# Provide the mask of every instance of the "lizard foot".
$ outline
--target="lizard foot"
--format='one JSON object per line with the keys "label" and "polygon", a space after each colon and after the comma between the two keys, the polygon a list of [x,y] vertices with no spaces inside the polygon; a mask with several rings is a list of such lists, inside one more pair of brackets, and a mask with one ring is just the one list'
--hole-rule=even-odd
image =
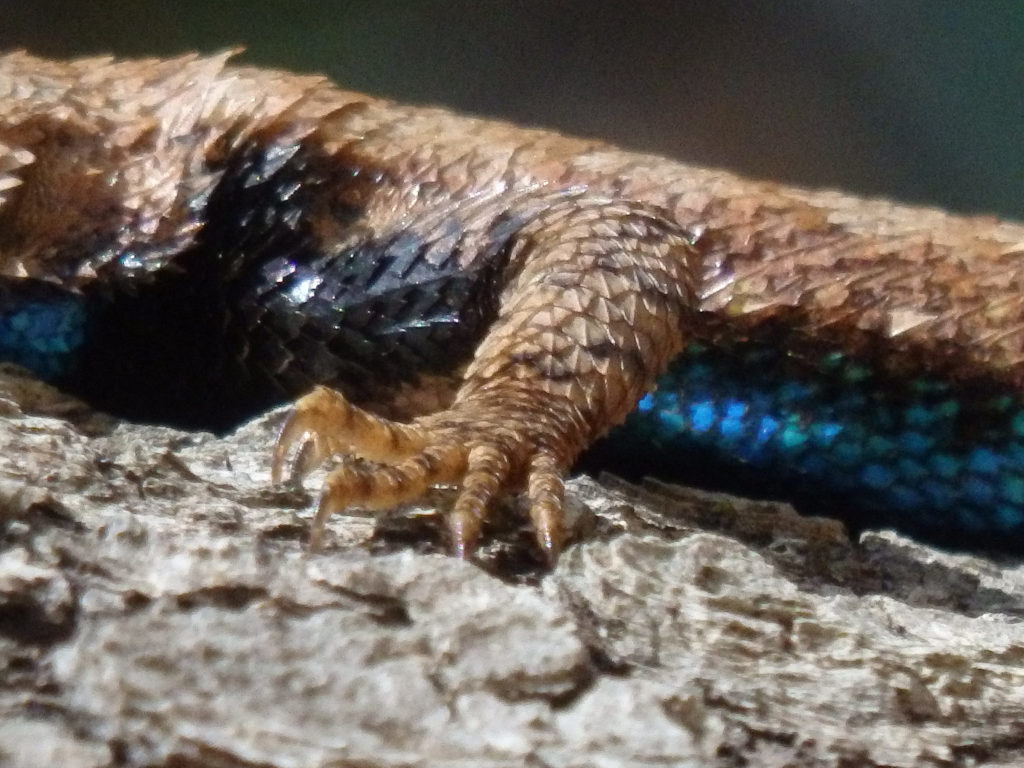
{"label": "lizard foot", "polygon": [[632,203],[573,196],[557,199],[520,230],[509,248],[494,321],[478,345],[450,407],[399,425],[356,408],[338,393],[322,387],[301,399],[281,435],[274,455],[274,477],[280,479],[286,456],[298,445],[295,474],[301,478],[332,455],[362,459],[343,463],[328,475],[312,529],[312,544],[318,543],[330,514],[349,506],[381,510],[420,497],[433,485],[459,485],[461,491],[447,517],[454,550],[461,558],[470,556],[491,503],[499,494],[525,491],[540,547],[552,563],[563,545],[563,475],[584,448],[622,420],[682,346],[682,318],[693,302],[697,255],[682,232],[656,210]]}
{"label": "lizard foot", "polygon": [[362,462],[344,462],[328,474],[312,527],[311,547],[320,545],[328,518],[349,506],[381,511],[421,497],[434,485],[457,485],[462,488],[447,518],[453,548],[458,557],[470,557],[492,501],[502,492],[525,490],[539,546],[552,564],[557,558],[565,536],[562,524],[563,476],[580,447],[572,435],[581,433],[578,414],[567,401],[538,397],[537,393],[518,388],[479,392],[453,404],[453,408],[403,424],[379,417],[350,404],[342,394],[320,386],[298,401],[282,431],[274,451],[272,475],[275,482],[282,480],[288,455],[296,454],[291,475],[299,480],[332,456],[358,457]]}

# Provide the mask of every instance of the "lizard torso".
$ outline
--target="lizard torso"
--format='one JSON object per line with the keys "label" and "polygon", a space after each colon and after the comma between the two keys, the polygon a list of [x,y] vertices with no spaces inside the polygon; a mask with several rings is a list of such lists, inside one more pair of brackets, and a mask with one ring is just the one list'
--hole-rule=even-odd
{"label": "lizard torso", "polygon": [[[702,453],[774,476],[807,494],[849,495],[891,523],[943,539],[975,534],[1017,546],[1024,538],[1024,226],[763,183],[580,139],[380,100],[343,90],[321,78],[226,65],[227,55],[169,60],[49,62],[16,52],[0,59],[0,295],[24,330],[0,332],[0,351],[128,415],[233,419],[322,383],[341,388],[346,405],[307,403],[282,445],[317,434],[310,464],[333,453],[352,453],[383,464],[373,477],[340,469],[329,483],[318,524],[349,502],[388,507],[434,482],[461,482],[467,490],[453,515],[457,547],[470,544],[490,498],[501,491],[527,488],[544,547],[557,552],[561,476],[579,452],[619,423],[663,373],[662,381],[618,435],[643,470],[691,464]],[[409,428],[372,419],[339,436],[349,399],[390,417],[418,420]],[[62,344],[40,351],[38,338],[57,326]],[[108,382],[130,391],[127,406]],[[194,368],[198,376],[170,376],[178,368]]]}

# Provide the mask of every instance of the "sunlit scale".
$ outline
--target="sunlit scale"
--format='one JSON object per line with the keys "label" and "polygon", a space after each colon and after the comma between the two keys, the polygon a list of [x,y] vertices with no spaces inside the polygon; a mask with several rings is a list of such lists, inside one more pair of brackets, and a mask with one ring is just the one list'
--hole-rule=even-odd
{"label": "sunlit scale", "polygon": [[865,364],[834,353],[801,367],[766,346],[740,345],[724,352],[693,343],[608,442],[661,456],[657,472],[672,474],[672,461],[688,481],[701,478],[701,464],[717,467],[719,486],[731,467],[748,479],[741,491],[754,494],[762,480],[772,496],[793,496],[805,511],[828,515],[838,510],[852,510],[873,526],[892,527],[946,542],[1020,548],[1024,543],[1024,406],[1015,395],[991,387],[985,392],[958,393],[947,383],[929,376],[900,384],[897,391]]}

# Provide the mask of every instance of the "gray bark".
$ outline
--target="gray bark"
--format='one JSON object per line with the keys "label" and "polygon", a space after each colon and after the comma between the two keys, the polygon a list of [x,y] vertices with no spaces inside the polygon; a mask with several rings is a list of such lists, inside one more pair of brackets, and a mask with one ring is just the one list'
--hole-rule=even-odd
{"label": "gray bark", "polygon": [[786,507],[653,485],[637,488],[609,479],[574,479],[569,489],[579,536],[552,573],[541,570],[525,552],[530,532],[517,520],[494,532],[478,566],[443,556],[437,515],[421,508],[383,519],[335,517],[323,552],[310,553],[305,545],[313,493],[270,487],[267,457],[283,412],[262,416],[226,438],[123,423],[93,413],[53,390],[10,372],[0,377],[0,543],[0,766],[745,766],[1014,766],[1024,762],[1024,571],[1019,559],[945,554],[887,532],[871,532],[852,543],[834,520],[800,518]]}

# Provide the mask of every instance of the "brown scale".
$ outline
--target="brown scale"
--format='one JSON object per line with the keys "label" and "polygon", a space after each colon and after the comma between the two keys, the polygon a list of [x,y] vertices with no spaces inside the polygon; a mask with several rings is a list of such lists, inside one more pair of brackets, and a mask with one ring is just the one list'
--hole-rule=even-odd
{"label": "brown scale", "polygon": [[[327,249],[346,234],[330,214],[333,204],[357,212],[359,228],[384,233],[417,216],[472,199],[524,199],[538,191],[573,190],[562,203],[543,206],[516,234],[501,279],[497,318],[469,362],[453,395],[435,378],[423,379],[422,393],[404,386],[386,407],[415,417],[408,423],[393,422],[357,407],[335,391],[320,387],[299,400],[274,453],[274,478],[281,478],[296,447],[298,476],[337,454],[366,461],[343,461],[328,477],[312,534],[318,540],[331,513],[351,506],[384,509],[420,496],[436,483],[462,486],[449,518],[456,552],[468,555],[495,495],[525,490],[540,544],[552,559],[561,546],[561,478],[581,450],[622,420],[690,335],[748,334],[766,319],[786,323],[793,339],[866,339],[894,360],[933,362],[954,376],[1000,378],[1020,386],[1024,364],[1024,226],[764,183],[556,134],[389,103],[339,89],[322,78],[226,65],[228,55],[167,60],[52,62],[17,53],[0,58],[0,274],[34,276],[75,288],[101,275],[156,272],[193,240],[202,220],[189,204],[214,187],[222,157],[269,126],[284,126],[353,172],[326,204],[315,229]],[[142,242],[153,255],[134,265],[114,261],[117,254]],[[479,253],[467,247],[460,256],[468,266]]]}

